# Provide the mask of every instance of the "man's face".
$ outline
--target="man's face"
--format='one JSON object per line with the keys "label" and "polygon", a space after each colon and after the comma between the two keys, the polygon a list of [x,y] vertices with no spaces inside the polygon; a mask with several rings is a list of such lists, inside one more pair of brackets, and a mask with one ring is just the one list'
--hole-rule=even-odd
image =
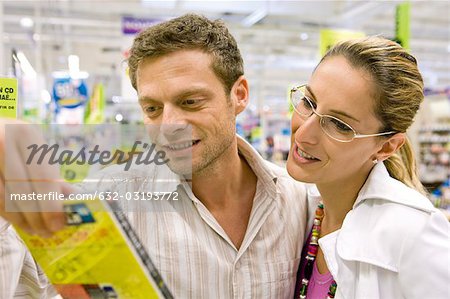
{"label": "man's face", "polygon": [[139,65],[137,71],[137,89],[140,105],[144,114],[144,124],[160,126],[158,141],[159,146],[164,150],[173,161],[192,156],[192,164],[188,168],[168,162],[173,171],[182,174],[188,174],[192,170],[192,174],[197,174],[216,163],[220,163],[224,153],[229,150],[235,139],[235,115],[236,111],[234,97],[225,94],[224,87],[211,68],[211,56],[199,50],[182,50],[159,57],[144,59]]}

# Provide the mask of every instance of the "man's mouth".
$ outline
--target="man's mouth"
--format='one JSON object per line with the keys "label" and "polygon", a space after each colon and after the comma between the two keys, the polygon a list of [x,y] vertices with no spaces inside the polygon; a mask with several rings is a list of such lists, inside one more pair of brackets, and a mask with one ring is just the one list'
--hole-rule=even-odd
{"label": "man's mouth", "polygon": [[172,143],[163,145],[163,148],[173,151],[175,151],[184,150],[192,147],[200,142],[200,140],[190,140],[192,141],[187,141]]}

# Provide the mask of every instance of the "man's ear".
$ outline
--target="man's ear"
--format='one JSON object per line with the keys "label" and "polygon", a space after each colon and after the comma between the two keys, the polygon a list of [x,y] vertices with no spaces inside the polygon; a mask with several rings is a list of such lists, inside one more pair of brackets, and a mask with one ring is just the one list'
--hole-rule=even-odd
{"label": "man's ear", "polygon": [[235,115],[237,115],[243,111],[246,107],[248,103],[249,99],[249,93],[248,82],[246,78],[242,75],[237,79],[232,88],[230,96],[235,105]]}
{"label": "man's ear", "polygon": [[384,141],[380,150],[376,153],[376,157],[375,158],[379,161],[383,161],[387,159],[391,156],[405,143],[406,139],[405,133],[396,133],[396,134],[392,136],[388,139]]}

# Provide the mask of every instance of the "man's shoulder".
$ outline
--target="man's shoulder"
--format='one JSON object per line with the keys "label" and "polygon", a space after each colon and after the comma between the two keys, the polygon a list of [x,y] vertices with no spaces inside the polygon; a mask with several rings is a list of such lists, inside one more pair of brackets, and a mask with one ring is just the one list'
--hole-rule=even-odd
{"label": "man's shoulder", "polygon": [[286,179],[290,181],[299,183],[300,184],[304,184],[297,181],[290,176],[287,171],[286,168],[267,160],[263,160],[263,164],[265,168],[273,173],[276,177]]}
{"label": "man's shoulder", "polygon": [[270,161],[264,160],[264,167],[272,173],[276,178],[276,183],[280,192],[282,193],[287,191],[292,192],[301,192],[302,194],[306,194],[306,184],[302,182],[297,181],[290,176],[287,171],[285,167],[282,167]]}

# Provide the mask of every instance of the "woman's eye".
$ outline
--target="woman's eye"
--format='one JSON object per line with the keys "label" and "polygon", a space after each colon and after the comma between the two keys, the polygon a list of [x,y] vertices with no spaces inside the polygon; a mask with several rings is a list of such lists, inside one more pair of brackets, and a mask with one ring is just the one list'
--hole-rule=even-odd
{"label": "woman's eye", "polygon": [[309,110],[315,109],[315,104],[305,96],[302,100],[304,107]]}
{"label": "woman's eye", "polygon": [[349,126],[338,120],[331,118],[330,120],[336,129],[343,132],[348,132],[353,130],[349,127]]}
{"label": "woman's eye", "polygon": [[303,107],[309,109],[310,107],[310,106],[307,100],[305,99],[307,98],[302,98],[301,101]]}

